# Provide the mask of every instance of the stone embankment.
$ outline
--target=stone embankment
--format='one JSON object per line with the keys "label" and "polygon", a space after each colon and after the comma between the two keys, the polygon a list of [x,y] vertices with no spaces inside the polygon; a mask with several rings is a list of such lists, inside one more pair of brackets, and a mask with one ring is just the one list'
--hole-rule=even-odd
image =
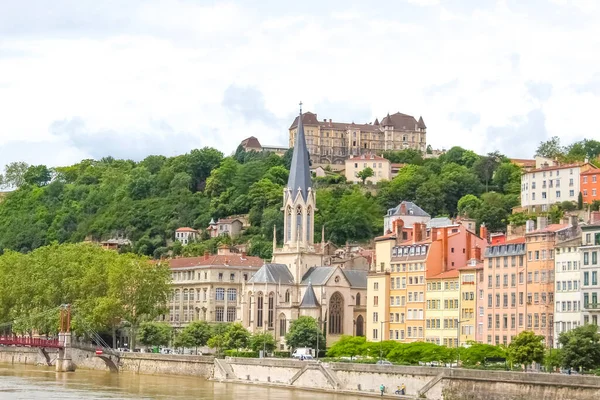
{"label": "stone embankment", "polygon": [[[363,397],[379,396],[380,385],[385,385],[385,396],[410,399],[423,398],[437,400],[577,400],[600,399],[600,377],[492,371],[422,367],[385,366],[345,363],[325,363],[284,359],[264,359],[230,358],[218,360],[208,356],[165,355],[146,353],[124,353],[115,359],[119,371],[143,374],[166,374],[195,376],[219,381],[243,384],[252,384],[351,394]],[[49,365],[56,359],[56,353],[43,354],[40,350],[31,348],[0,347],[0,362],[9,363]],[[91,351],[72,349],[73,361],[77,368],[108,370],[108,365]],[[394,394],[395,389],[403,383],[406,387],[406,396],[402,397]]]}

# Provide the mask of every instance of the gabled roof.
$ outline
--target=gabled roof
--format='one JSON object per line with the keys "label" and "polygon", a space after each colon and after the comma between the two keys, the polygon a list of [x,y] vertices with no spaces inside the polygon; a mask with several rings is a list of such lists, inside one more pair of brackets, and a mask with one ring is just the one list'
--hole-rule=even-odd
{"label": "gabled roof", "polygon": [[219,266],[242,267],[259,267],[264,264],[262,258],[238,254],[230,254],[228,255],[213,255],[205,257],[190,257],[170,259],[169,262],[170,269],[206,266]]}
{"label": "gabled roof", "polygon": [[176,230],[176,232],[198,232],[197,230],[189,227],[181,227]]}
{"label": "gabled roof", "polygon": [[312,308],[319,307],[319,303],[315,294],[311,283],[309,282],[308,286],[302,299],[300,306],[300,308]]}
{"label": "gabled roof", "polygon": [[[409,201],[402,201],[399,205],[393,208],[388,210],[388,216],[393,215],[402,215],[419,216],[430,217],[430,215],[414,203]],[[407,213],[403,214],[401,212],[403,204]]]}
{"label": "gabled roof", "polygon": [[325,285],[337,268],[338,267],[310,267],[304,275],[301,280],[301,284],[304,285],[308,284],[310,282],[315,285],[320,286]]}
{"label": "gabled roof", "polygon": [[249,283],[262,284],[266,283],[279,284],[294,284],[294,279],[288,268],[285,264],[264,264],[253,276],[248,282]]}
{"label": "gabled roof", "polygon": [[342,269],[343,274],[344,274],[349,282],[352,288],[367,288],[367,271],[355,270],[350,270]]}
{"label": "gabled roof", "polygon": [[287,188],[291,190],[291,195],[294,199],[296,195],[299,190],[305,201],[308,195],[308,188],[311,187],[311,177],[309,159],[309,155],[306,144],[302,119],[300,117],[296,136],[288,181]]}

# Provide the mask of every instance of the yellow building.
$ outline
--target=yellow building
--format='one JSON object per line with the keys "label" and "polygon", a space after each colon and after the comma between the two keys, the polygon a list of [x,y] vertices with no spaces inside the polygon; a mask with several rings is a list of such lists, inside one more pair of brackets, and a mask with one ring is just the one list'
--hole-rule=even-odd
{"label": "yellow building", "polygon": [[388,340],[390,335],[385,335],[389,328],[389,318],[387,318],[390,308],[388,300],[387,300],[390,295],[389,281],[392,250],[395,244],[395,238],[390,236],[389,238],[383,238],[376,242],[374,268],[368,273],[367,280],[367,319],[366,324],[367,328],[366,333],[367,340],[372,341]]}
{"label": "yellow building", "polygon": [[426,328],[425,341],[450,347],[456,347],[458,343],[458,328],[460,312],[459,303],[461,294],[459,282],[459,270],[449,270],[435,276],[427,277],[426,294]]}
{"label": "yellow building", "polygon": [[[358,155],[374,153],[380,153],[387,150],[399,150],[411,148],[422,152],[426,152],[426,127],[422,118],[416,119],[412,116],[400,113],[389,114],[380,122],[376,119],[373,123],[363,124],[332,122],[332,119],[319,121],[316,114],[307,111],[302,116],[307,145],[312,163],[335,164],[344,164],[345,159],[352,155]],[[289,128],[289,146],[293,147],[298,124],[298,116]]]}
{"label": "yellow building", "polygon": [[478,300],[477,288],[476,290],[478,271],[483,270],[483,263],[474,259],[469,261],[468,265],[459,269],[460,301],[459,300],[460,312],[460,322],[459,326],[460,330],[459,343],[459,347],[470,341],[479,341],[483,329],[483,325],[478,324],[477,317],[477,311],[480,304],[478,303],[484,300]]}
{"label": "yellow building", "polygon": [[345,177],[348,182],[361,183],[362,179],[358,177],[358,173],[367,168],[371,168],[373,171],[373,176],[366,179],[366,182],[373,184],[383,180],[391,180],[392,176],[392,170],[390,161],[382,157],[371,154],[363,155],[357,156],[352,156],[345,161]]}

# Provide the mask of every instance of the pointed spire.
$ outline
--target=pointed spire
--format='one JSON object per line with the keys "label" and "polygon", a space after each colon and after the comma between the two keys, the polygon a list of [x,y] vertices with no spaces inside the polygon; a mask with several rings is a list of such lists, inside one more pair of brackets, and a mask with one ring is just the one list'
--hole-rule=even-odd
{"label": "pointed spire", "polygon": [[374,122],[374,125],[379,125],[379,122],[377,118],[376,118]]}
{"label": "pointed spire", "polygon": [[277,244],[276,231],[276,226],[274,223],[273,228],[273,253],[275,253],[276,248]]}
{"label": "pointed spire", "polygon": [[309,279],[309,282],[306,290],[300,305],[300,308],[312,308],[319,307],[319,303],[315,294],[311,281]]}
{"label": "pointed spire", "polygon": [[384,127],[387,126],[393,126],[392,120],[390,116],[389,111],[387,115],[382,122],[382,124]]}
{"label": "pointed spire", "polygon": [[322,233],[321,250],[322,254],[325,254],[325,228],[323,223],[322,228]]}
{"label": "pointed spire", "polygon": [[309,156],[306,143],[303,125],[302,103],[300,103],[300,109],[292,159],[290,168],[290,172],[287,186],[291,191],[292,198],[295,198],[299,189],[304,199],[307,198],[308,189],[311,185],[311,176],[310,171]]}
{"label": "pointed spire", "polygon": [[422,129],[426,129],[426,126],[423,120],[422,116],[421,115],[418,121],[418,127]]}

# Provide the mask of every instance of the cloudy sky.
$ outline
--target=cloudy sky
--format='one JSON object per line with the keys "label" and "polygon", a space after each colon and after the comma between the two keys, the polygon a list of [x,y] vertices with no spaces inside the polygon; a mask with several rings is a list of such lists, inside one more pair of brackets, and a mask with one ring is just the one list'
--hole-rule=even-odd
{"label": "cloudy sky", "polygon": [[600,108],[600,2],[595,0],[401,0],[382,1],[324,0],[199,1],[189,0],[0,0],[0,165],[18,160],[55,166],[108,155],[139,160],[150,154],[178,155],[196,147],[213,146],[229,154],[245,136],[256,135],[263,144],[287,144],[287,131],[300,100],[319,117],[348,122],[367,122],[397,111],[416,116],[422,115],[428,127],[428,141],[435,149],[459,145],[481,152],[499,150],[513,157],[531,157],[539,141],[558,134],[565,143],[586,137],[600,139],[596,115]]}

